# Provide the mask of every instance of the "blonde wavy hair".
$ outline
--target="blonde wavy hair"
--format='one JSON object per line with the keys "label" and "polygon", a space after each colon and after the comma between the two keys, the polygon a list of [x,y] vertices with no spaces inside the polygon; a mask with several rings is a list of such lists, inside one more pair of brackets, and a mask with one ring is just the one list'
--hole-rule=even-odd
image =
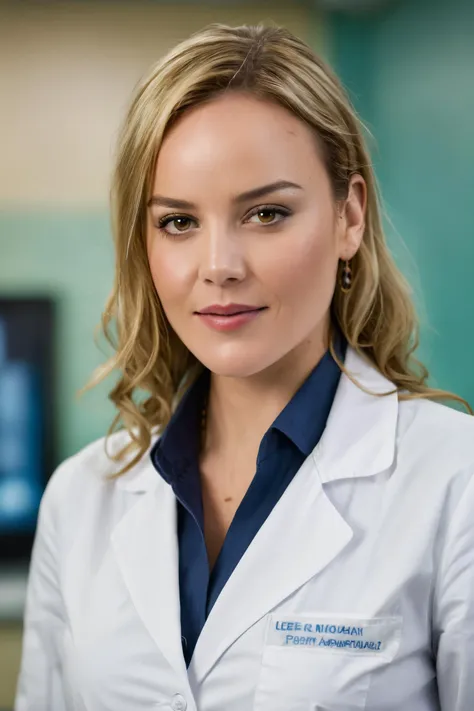
{"label": "blonde wavy hair", "polygon": [[[140,460],[150,446],[154,432],[165,428],[175,407],[200,365],[172,330],[163,311],[151,277],[146,250],[146,210],[158,154],[166,131],[186,110],[230,91],[245,92],[281,105],[311,127],[320,144],[336,201],[346,199],[350,176],[357,172],[364,178],[367,188],[366,226],[361,246],[353,261],[353,286],[347,294],[336,288],[332,305],[333,316],[352,348],[367,359],[377,370],[393,383],[401,398],[455,399],[469,407],[462,398],[427,386],[428,370],[412,356],[418,345],[418,325],[407,283],[396,266],[387,247],[382,226],[379,192],[364,138],[365,129],[335,74],[307,45],[284,28],[264,26],[230,27],[215,23],[180,43],[156,64],[137,87],[120,134],[111,194],[113,230],[116,254],[115,282],[101,321],[102,331],[114,350],[114,356],[99,369],[87,387],[92,387],[116,370],[120,375],[109,395],[118,411],[107,435],[125,426],[131,439],[120,451],[108,455],[115,461],[128,460],[117,474],[123,474]],[[340,361],[340,368],[352,379]]]}

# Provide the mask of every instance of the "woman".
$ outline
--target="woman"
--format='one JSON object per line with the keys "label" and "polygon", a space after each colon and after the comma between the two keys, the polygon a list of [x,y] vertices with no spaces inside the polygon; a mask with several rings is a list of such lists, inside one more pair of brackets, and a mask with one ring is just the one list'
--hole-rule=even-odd
{"label": "woman", "polygon": [[31,568],[16,711],[126,711],[157,708],[178,711],[308,711],[312,709],[391,711],[467,711],[474,707],[474,461],[474,420],[433,400],[450,395],[428,388],[426,370],[412,359],[417,328],[408,291],[387,250],[382,231],[375,181],[359,122],[336,78],[305,44],[283,29],[214,26],[180,44],[152,70],[136,91],[120,138],[113,193],[117,260],[115,288],[104,314],[105,331],[116,345],[116,354],[103,375],[117,368],[121,376],[110,394],[124,428],[89,446],[58,467],[43,498]]}

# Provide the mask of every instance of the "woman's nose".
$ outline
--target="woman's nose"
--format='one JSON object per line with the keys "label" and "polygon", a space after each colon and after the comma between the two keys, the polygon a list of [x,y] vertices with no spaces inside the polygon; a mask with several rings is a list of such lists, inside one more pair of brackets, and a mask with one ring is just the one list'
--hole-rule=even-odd
{"label": "woman's nose", "polygon": [[241,244],[236,233],[222,229],[211,231],[203,237],[203,248],[201,253],[199,275],[203,281],[221,286],[228,281],[242,281],[246,274],[246,263]]}

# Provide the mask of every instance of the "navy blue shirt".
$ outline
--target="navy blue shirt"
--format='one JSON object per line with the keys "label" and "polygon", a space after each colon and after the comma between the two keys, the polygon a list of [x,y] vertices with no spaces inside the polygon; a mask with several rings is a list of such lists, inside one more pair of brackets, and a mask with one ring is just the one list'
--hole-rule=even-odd
{"label": "navy blue shirt", "polygon": [[[202,407],[209,388],[210,374],[206,369],[185,394],[162,436],[151,451],[152,462],[161,475],[172,487],[177,499],[178,513],[179,574],[183,652],[188,667],[198,638],[211,609],[234,569],[264,522],[307,457],[318,443],[325,427],[339,381],[340,369],[328,351],[262,438],[258,452],[255,475],[234,517],[212,571],[209,567],[204,535],[204,521],[198,461]],[[346,345],[340,337],[337,346],[338,357],[344,358]]]}

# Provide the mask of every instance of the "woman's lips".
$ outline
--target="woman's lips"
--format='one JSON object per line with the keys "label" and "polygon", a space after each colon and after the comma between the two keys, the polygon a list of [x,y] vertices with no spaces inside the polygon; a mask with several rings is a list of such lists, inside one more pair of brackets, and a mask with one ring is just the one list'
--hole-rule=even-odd
{"label": "woman's lips", "polygon": [[227,315],[214,314],[210,313],[197,313],[197,315],[206,325],[215,330],[224,332],[235,330],[256,319],[266,308],[260,308],[258,309]]}

